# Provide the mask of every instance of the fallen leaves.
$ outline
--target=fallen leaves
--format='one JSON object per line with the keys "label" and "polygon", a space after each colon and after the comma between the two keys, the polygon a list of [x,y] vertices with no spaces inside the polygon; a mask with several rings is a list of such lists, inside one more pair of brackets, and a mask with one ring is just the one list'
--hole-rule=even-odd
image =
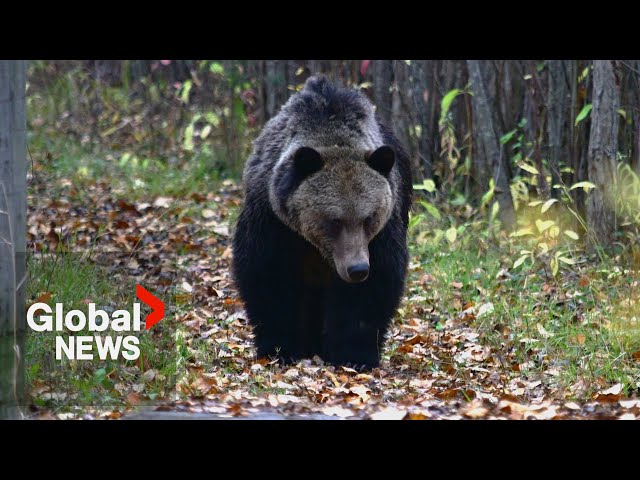
{"label": "fallen leaves", "polygon": [[[450,290],[452,312],[447,313],[434,290],[441,280],[435,270],[428,274],[414,256],[402,311],[391,326],[380,369],[359,373],[354,368],[326,365],[320,358],[303,360],[293,365],[278,365],[275,359],[255,358],[252,332],[230,275],[231,209],[239,205],[239,189],[230,184],[215,192],[191,194],[190,198],[156,197],[137,202],[113,198],[106,184],[94,183],[87,186],[89,201],[71,193],[73,185],[64,186],[60,201],[30,199],[29,244],[33,251],[47,251],[66,244],[76,248],[95,247],[95,260],[129,281],[143,280],[152,290],[172,293],[177,309],[176,318],[184,349],[183,363],[175,390],[179,398],[174,404],[161,397],[162,409],[214,413],[231,417],[244,417],[267,411],[285,415],[317,415],[334,418],[369,418],[377,420],[472,419],[523,419],[589,418],[596,415],[632,420],[640,416],[640,400],[624,398],[624,384],[601,384],[594,393],[593,385],[581,380],[563,391],[557,385],[566,367],[548,363],[544,344],[559,339],[553,330],[553,317],[539,308],[524,336],[514,336],[519,318],[512,325],[496,314],[502,299],[464,277],[464,282],[447,277],[442,285]],[[118,382],[116,389],[127,409],[149,401],[145,384],[162,381],[158,367],[140,364],[135,382]],[[554,296],[558,305],[578,301],[576,292],[558,292],[554,285],[545,284],[537,298]],[[494,281],[498,295],[514,277],[506,269],[500,269]],[[590,343],[592,336],[577,332],[568,336],[568,343],[577,349]],[[34,390],[35,394],[52,399],[66,400],[42,385]],[[35,301],[49,303],[55,296],[55,292],[39,292]],[[123,411],[114,408],[98,418],[119,418]],[[487,342],[488,331],[497,332],[500,344]],[[636,362],[640,361],[640,350],[627,354]],[[584,321],[584,312],[577,311],[575,323]],[[583,276],[578,283],[582,288],[590,285]],[[503,301],[519,301],[509,297]]]}

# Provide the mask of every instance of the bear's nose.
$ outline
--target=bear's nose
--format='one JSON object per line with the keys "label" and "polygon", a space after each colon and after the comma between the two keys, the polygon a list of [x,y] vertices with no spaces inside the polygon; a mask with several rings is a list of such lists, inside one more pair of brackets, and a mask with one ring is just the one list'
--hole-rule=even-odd
{"label": "bear's nose", "polygon": [[365,280],[368,276],[369,272],[369,265],[365,263],[361,263],[348,267],[347,272],[351,281],[356,282],[361,282]]}

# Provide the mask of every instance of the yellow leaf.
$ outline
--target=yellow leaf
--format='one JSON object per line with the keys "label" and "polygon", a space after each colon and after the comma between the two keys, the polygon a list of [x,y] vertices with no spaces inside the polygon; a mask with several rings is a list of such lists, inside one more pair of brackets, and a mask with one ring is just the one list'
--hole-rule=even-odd
{"label": "yellow leaf", "polygon": [[511,237],[519,237],[527,235],[533,235],[532,229],[530,228],[524,228],[517,230],[517,231],[510,234]]}
{"label": "yellow leaf", "polygon": [[455,227],[450,227],[445,233],[446,238],[450,243],[454,243],[457,237],[457,232]]}
{"label": "yellow leaf", "polygon": [[528,255],[523,255],[514,262],[513,269],[515,269],[517,268],[524,263],[524,261],[530,256]]}
{"label": "yellow leaf", "polygon": [[539,171],[534,167],[523,162],[519,162],[518,165],[520,168],[532,174],[537,175],[539,174]]}
{"label": "yellow leaf", "polygon": [[536,228],[537,226],[539,232],[541,233],[543,232],[555,224],[556,223],[552,220],[540,221],[542,220],[537,219],[536,222]]}
{"label": "yellow leaf", "polygon": [[579,238],[578,234],[571,230],[565,230],[564,233],[565,235],[574,240],[578,240]]}
{"label": "yellow leaf", "polygon": [[597,188],[593,183],[587,181],[583,181],[575,184],[571,186],[569,190],[573,190],[577,188],[583,188],[587,193],[590,189]]}
{"label": "yellow leaf", "polygon": [[553,276],[556,276],[558,272],[559,268],[559,264],[557,259],[556,258],[552,258],[550,262],[550,268],[551,266]]}
{"label": "yellow leaf", "polygon": [[550,199],[544,203],[541,209],[541,213],[544,213],[555,203],[559,201],[556,199]]}

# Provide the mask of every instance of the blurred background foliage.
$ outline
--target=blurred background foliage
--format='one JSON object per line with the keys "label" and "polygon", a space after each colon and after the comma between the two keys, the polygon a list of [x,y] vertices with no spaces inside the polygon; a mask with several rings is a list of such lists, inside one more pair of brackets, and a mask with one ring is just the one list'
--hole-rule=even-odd
{"label": "blurred background foliage", "polygon": [[[410,154],[418,194],[422,200],[417,214],[429,214],[430,206],[440,201],[438,208],[460,208],[468,218],[479,215],[490,224],[496,219],[526,237],[528,228],[536,238],[548,230],[547,237],[581,238],[588,230],[587,201],[590,189],[618,182],[619,186],[594,203],[607,203],[616,216],[602,220],[608,226],[593,234],[594,244],[609,247],[636,239],[640,204],[638,170],[640,169],[640,61],[601,61],[602,67],[615,77],[615,86],[594,85],[594,66],[598,60],[77,60],[77,61],[30,61],[28,74],[30,152],[36,168],[52,167],[58,174],[97,179],[108,170],[111,178],[119,176],[128,189],[181,194],[197,191],[221,179],[239,179],[252,142],[265,122],[275,114],[291,94],[300,89],[310,74],[323,73],[333,79],[362,90],[372,99],[382,120],[392,126]],[[593,90],[615,89],[617,136],[603,147],[590,149]],[[597,148],[614,151],[618,174],[593,179],[589,167],[601,163]]]}

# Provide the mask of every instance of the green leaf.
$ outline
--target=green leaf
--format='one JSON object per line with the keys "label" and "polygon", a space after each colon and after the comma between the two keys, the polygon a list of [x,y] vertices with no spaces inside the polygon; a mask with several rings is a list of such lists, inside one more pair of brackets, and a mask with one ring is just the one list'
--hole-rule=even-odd
{"label": "green leaf", "polygon": [[534,167],[523,162],[518,162],[518,164],[517,165],[522,169],[532,174],[537,175],[539,174],[539,171]]}
{"label": "green leaf", "polygon": [[558,272],[559,268],[559,266],[558,262],[556,258],[552,258],[550,262],[550,268],[551,266],[553,276],[556,276]]}
{"label": "green leaf", "polygon": [[216,114],[213,112],[206,112],[204,116],[208,123],[217,128],[219,126],[220,122],[220,117]]}
{"label": "green leaf", "polygon": [[556,199],[550,199],[544,203],[541,209],[541,213],[545,213],[551,206],[552,205],[559,201]]}
{"label": "green leaf", "polygon": [[458,89],[453,89],[446,94],[443,98],[441,104],[441,110],[440,119],[444,118],[447,114],[453,101],[458,95],[462,93],[462,90]]}
{"label": "green leaf", "polygon": [[538,206],[536,205],[540,205],[544,202],[541,200],[535,200],[537,201],[532,201],[528,203],[528,206],[533,207]]}
{"label": "green leaf", "polygon": [[497,215],[499,211],[499,204],[497,201],[493,203],[492,207],[491,216],[491,220],[493,221]]}
{"label": "green leaf", "polygon": [[570,238],[574,240],[578,240],[579,238],[579,237],[577,233],[571,230],[565,230],[563,233]]}
{"label": "green leaf", "polygon": [[183,149],[187,151],[192,151],[194,147],[193,141],[194,127],[193,123],[186,127],[184,136]]}
{"label": "green leaf", "polygon": [[515,134],[516,133],[516,129],[514,129],[509,132],[508,132],[500,138],[500,142],[501,144],[505,144],[509,142]]}
{"label": "green leaf", "polygon": [[584,106],[578,115],[575,120],[575,126],[587,117],[590,112],[592,108],[592,104],[589,103],[584,105]]}
{"label": "green leaf", "polygon": [[186,80],[183,84],[180,97],[183,103],[187,104],[189,100],[189,94],[192,87],[192,81],[190,80]]}
{"label": "green leaf", "polygon": [[582,82],[587,76],[591,67],[592,66],[589,66],[585,67],[578,77],[578,82]]}
{"label": "green leaf", "polygon": [[413,228],[426,218],[423,214],[418,214],[416,215],[411,215],[408,226],[409,230]]}
{"label": "green leaf", "polygon": [[484,208],[493,197],[495,188],[495,186],[493,178],[492,177],[489,181],[489,189],[483,196],[481,200],[481,202],[480,209]]}
{"label": "green leaf", "polygon": [[577,188],[582,188],[587,192],[591,189],[598,188],[593,183],[586,181],[581,181],[571,186],[569,190],[573,190]]}
{"label": "green leaf", "polygon": [[445,237],[450,243],[454,243],[457,237],[457,232],[456,228],[452,226],[445,233]]}
{"label": "green leaf", "polygon": [[210,72],[216,74],[224,74],[224,68],[221,63],[215,62],[210,65]]}
{"label": "green leaf", "polygon": [[420,205],[422,205],[431,216],[440,221],[441,217],[441,216],[438,210],[435,206],[428,202],[424,201],[419,201]]}
{"label": "green leaf", "polygon": [[558,260],[566,264],[571,265],[575,265],[576,262],[572,259],[565,257],[560,256],[559,255]]}
{"label": "green leaf", "polygon": [[515,261],[513,265],[513,269],[515,269],[522,265],[527,258],[529,258],[529,255],[523,255]]}
{"label": "green leaf", "polygon": [[422,184],[419,184],[413,185],[413,189],[416,190],[425,190],[430,193],[434,192],[436,190],[436,186],[434,181],[430,179],[425,179]]}
{"label": "green leaf", "polygon": [[626,112],[624,109],[619,109],[618,112],[622,117],[626,120],[627,117]]}

